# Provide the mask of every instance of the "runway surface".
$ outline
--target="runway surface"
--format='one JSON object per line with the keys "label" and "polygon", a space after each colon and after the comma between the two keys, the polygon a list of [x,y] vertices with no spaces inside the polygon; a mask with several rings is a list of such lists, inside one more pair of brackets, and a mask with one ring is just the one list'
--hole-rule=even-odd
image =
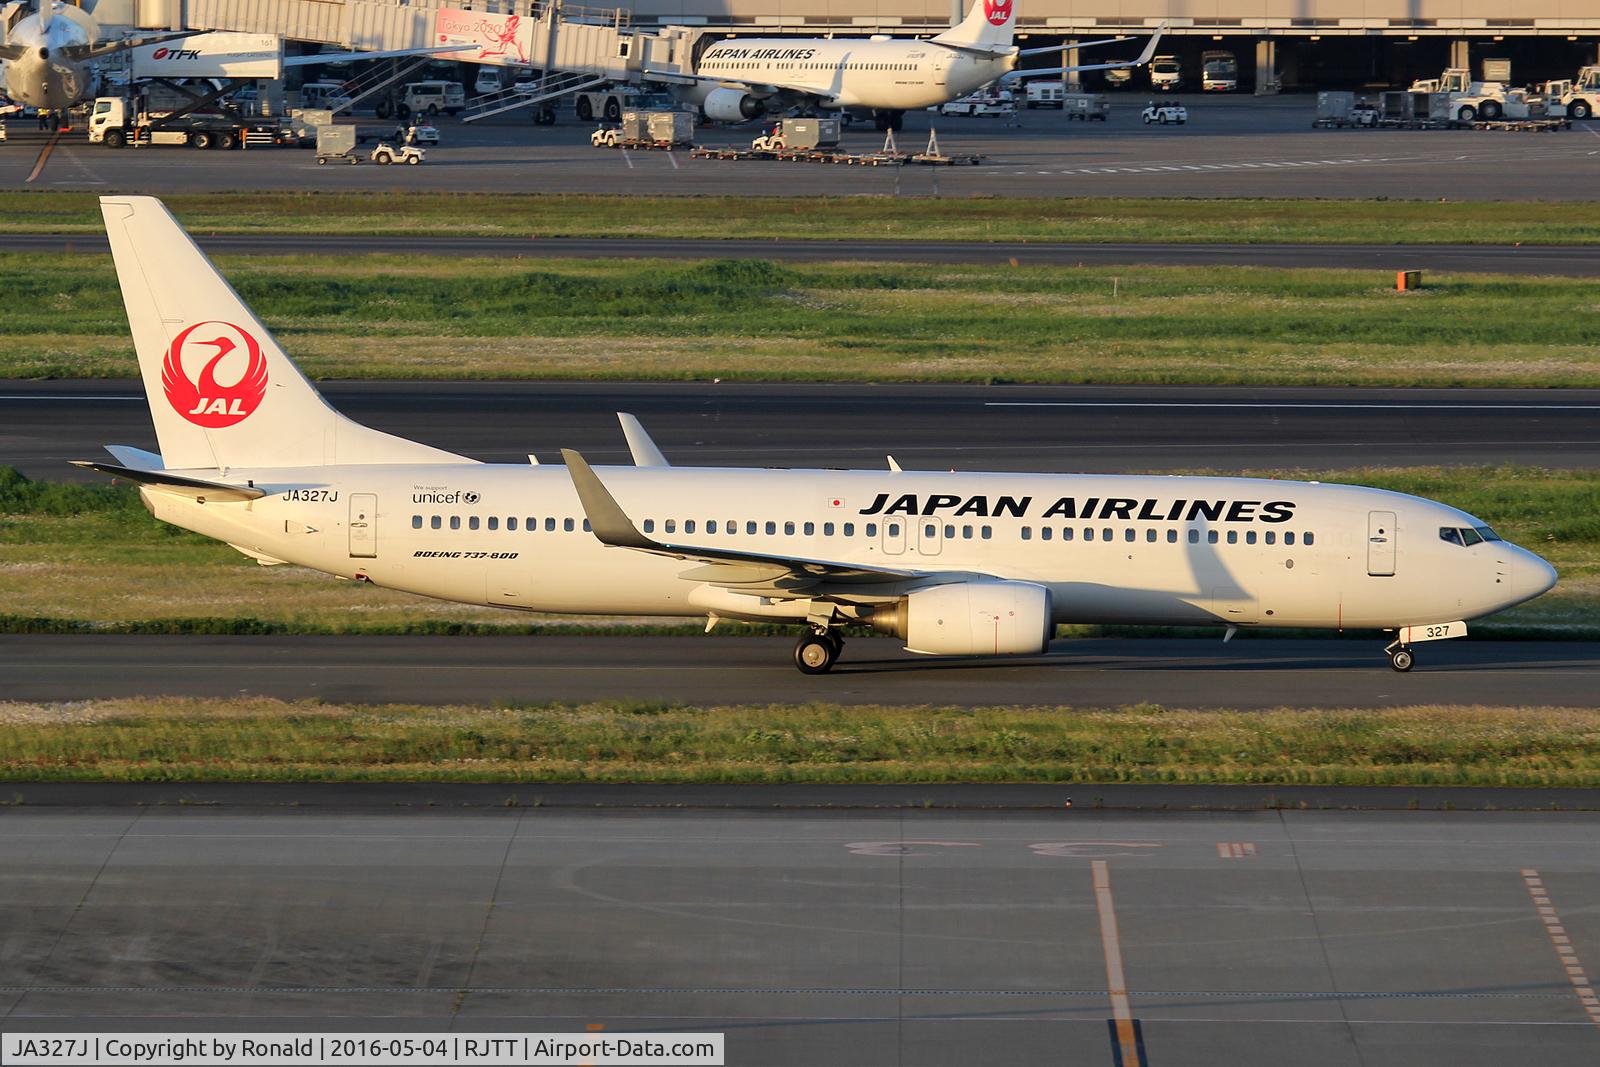
{"label": "runway surface", "polygon": [[[1600,123],[1580,122],[1558,134],[1522,134],[1475,131],[1313,130],[1314,96],[1185,98],[1191,118],[1187,126],[1144,126],[1139,120],[1145,93],[1112,93],[1112,116],[1106,123],[1067,122],[1059,111],[1023,111],[1012,126],[995,119],[938,118],[923,112],[909,113],[897,143],[902,150],[922,150],[933,126],[946,153],[986,157],[978,167],[872,167],[690,159],[687,152],[623,152],[590,147],[592,126],[565,113],[556,127],[534,127],[523,113],[468,126],[440,117],[441,141],[420,167],[316,166],[313,152],[294,149],[201,152],[184,148],[115,149],[89,144],[81,131],[64,136],[35,181],[27,181],[45,136],[13,124],[10,143],[0,151],[0,186],[104,192],[172,192],[258,190],[435,190],[699,195],[1066,196],[1288,197],[1594,201],[1594,168],[1600,157]],[[705,145],[746,146],[761,128],[755,123],[700,129],[696,140]],[[858,153],[881,151],[885,135],[858,125],[844,136],[843,148]],[[359,116],[357,123],[388,134],[394,125]]]}
{"label": "runway surface", "polygon": [[[341,257],[360,254],[471,256],[506,258],[625,258],[680,259],[737,257],[790,261],[842,261],[1085,266],[1120,265],[1231,266],[1392,270],[1411,269],[1463,273],[1498,273],[1584,277],[1600,276],[1600,246],[1466,245],[1089,243],[928,241],[703,239],[514,237],[388,236],[296,234],[250,234],[200,237],[198,242],[212,255],[325,255]],[[0,234],[0,252],[110,254],[103,234]]]}
{"label": "runway surface", "polygon": [[[1524,464],[1569,468],[1600,466],[1600,390],[1403,389],[1017,386],[809,385],[731,383],[331,382],[318,384],[333,405],[361,423],[487,461],[522,463],[531,452],[552,463],[562,447],[580,448],[593,462],[630,463],[615,412],[638,414],[670,460],[684,465],[877,468],[892,454],[906,469],[1021,470],[1068,472],[1283,469],[1325,471],[1362,466]],[[156,448],[141,384],[129,381],[0,381],[0,464],[17,466],[32,478],[93,481],[100,477],[67,465],[69,460],[103,458],[104,443]]]}
{"label": "runway surface", "polygon": [[1156,1064],[1331,1067],[1592,1065],[1600,1055],[1600,1028],[1579,992],[1600,966],[1600,816],[1568,813],[1271,813],[1149,816],[1075,810],[1050,813],[600,813],[533,809],[415,814],[96,809],[44,811],[0,811],[0,1025],[6,1030],[272,1029],[709,1031],[726,1033],[728,1064]]}
{"label": "runway surface", "polygon": [[1377,636],[1360,640],[1239,638],[1225,645],[1218,639],[1079,640],[1055,642],[1046,657],[933,659],[911,655],[890,638],[853,638],[829,676],[803,676],[792,666],[792,638],[651,636],[403,637],[0,635],[0,694],[16,701],[63,701],[143,695],[266,696],[360,703],[485,704],[616,699],[707,705],[821,701],[853,705],[1037,705],[1118,706],[1146,702],[1181,708],[1380,707],[1423,704],[1552,705],[1593,708],[1600,699],[1600,643],[1449,640],[1417,647],[1417,667],[1405,676],[1389,670]]}

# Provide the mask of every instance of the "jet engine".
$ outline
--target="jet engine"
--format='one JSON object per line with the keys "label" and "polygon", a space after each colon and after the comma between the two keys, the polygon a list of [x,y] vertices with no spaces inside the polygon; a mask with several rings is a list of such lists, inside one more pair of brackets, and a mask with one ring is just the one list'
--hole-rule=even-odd
{"label": "jet engine", "polygon": [[937,655],[1039,654],[1044,651],[1053,632],[1050,590],[1034,583],[1007,581],[969,581],[917,589],[891,606],[875,609],[870,619],[875,629],[905,639],[908,651]]}
{"label": "jet engine", "polygon": [[708,93],[702,105],[705,116],[710,120],[728,122],[741,122],[755,117],[764,111],[763,101],[741,90],[728,88],[717,88]]}

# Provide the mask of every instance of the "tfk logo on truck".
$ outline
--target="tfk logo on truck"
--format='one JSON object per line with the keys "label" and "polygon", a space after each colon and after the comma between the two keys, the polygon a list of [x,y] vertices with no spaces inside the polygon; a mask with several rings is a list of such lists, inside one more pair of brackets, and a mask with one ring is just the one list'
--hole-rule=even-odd
{"label": "tfk logo on truck", "polygon": [[151,60],[158,61],[168,60],[175,62],[180,62],[187,59],[198,59],[203,53],[198,49],[174,49],[162,47],[154,51],[151,56]]}
{"label": "tfk logo on truck", "polygon": [[1010,19],[1013,12],[1013,0],[984,0],[984,13],[990,23],[995,26],[1004,26]]}
{"label": "tfk logo on truck", "polygon": [[[256,410],[264,398],[268,380],[267,363],[259,341],[238,325],[220,321],[204,321],[188,326],[173,339],[163,363],[162,380],[167,400],[178,413],[195,425],[213,429],[236,425]],[[219,371],[231,383],[225,385],[218,382]],[[191,376],[191,368],[200,367],[198,377]]]}

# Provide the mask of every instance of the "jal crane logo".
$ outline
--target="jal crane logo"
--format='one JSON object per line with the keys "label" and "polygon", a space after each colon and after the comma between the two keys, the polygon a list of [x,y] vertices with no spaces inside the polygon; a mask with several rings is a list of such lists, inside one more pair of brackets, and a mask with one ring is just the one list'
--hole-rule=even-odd
{"label": "jal crane logo", "polygon": [[1003,26],[1011,19],[1014,7],[1014,0],[984,0],[984,13],[990,23],[995,26]]}
{"label": "jal crane logo", "polygon": [[[162,380],[167,399],[176,412],[195,425],[214,430],[238,424],[257,409],[265,395],[268,378],[266,360],[258,340],[237,325],[220,321],[204,321],[188,326],[173,339],[163,363]],[[191,377],[188,368],[199,365],[198,377]],[[218,383],[219,367],[223,373],[229,384]]]}

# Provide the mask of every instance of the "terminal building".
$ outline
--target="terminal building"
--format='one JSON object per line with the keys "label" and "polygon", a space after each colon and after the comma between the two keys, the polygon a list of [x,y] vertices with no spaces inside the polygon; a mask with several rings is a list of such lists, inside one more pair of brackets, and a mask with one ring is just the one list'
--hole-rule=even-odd
{"label": "terminal building", "polygon": [[[1468,67],[1480,76],[1484,59],[1509,61],[1512,85],[1570,76],[1581,66],[1600,62],[1600,5],[1591,0],[1367,0],[1018,0],[1017,32],[1027,47],[1128,34],[1143,36],[1165,21],[1169,36],[1159,51],[1177,57],[1184,74],[1183,89],[1199,89],[1201,53],[1227,50],[1237,58],[1240,92],[1258,92],[1404,87],[1417,77],[1435,77],[1446,67]],[[533,17],[551,0],[101,0],[96,13],[103,23],[150,27],[233,29],[277,33],[294,40],[363,48],[413,47],[427,42],[432,11],[445,7]],[[689,26],[706,38],[726,36],[932,34],[964,16],[965,0],[631,0],[626,17],[640,31]],[[1136,74],[1128,88],[1148,91],[1148,75]],[[1100,62],[1113,48],[1083,54],[1081,62]],[[1083,75],[1086,88],[1101,87],[1098,74]]]}

